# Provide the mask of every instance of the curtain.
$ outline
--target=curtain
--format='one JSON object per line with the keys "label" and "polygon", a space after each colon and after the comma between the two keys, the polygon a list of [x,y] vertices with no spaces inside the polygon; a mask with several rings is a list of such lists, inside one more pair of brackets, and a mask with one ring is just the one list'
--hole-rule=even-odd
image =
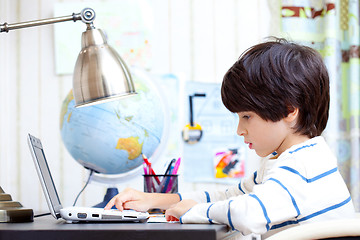
{"label": "curtain", "polygon": [[281,11],[281,35],[285,38],[317,49],[322,55],[329,72],[330,78],[330,111],[328,124],[323,134],[332,149],[338,158],[339,169],[350,191],[356,210],[360,212],[360,174],[359,170],[360,160],[359,118],[360,106],[360,90],[359,86],[360,78],[359,43],[360,39],[359,32],[359,0],[282,0]]}

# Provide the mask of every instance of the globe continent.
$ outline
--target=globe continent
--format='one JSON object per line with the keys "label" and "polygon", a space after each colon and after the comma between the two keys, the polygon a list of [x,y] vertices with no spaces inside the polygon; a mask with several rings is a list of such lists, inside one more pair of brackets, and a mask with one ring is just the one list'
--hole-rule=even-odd
{"label": "globe continent", "polygon": [[160,98],[151,83],[151,79],[145,74],[140,72],[133,72],[132,76],[137,94],[117,100],[87,107],[75,108],[75,103],[72,91],[70,91],[62,105],[60,120],[60,126],[62,139],[66,148],[75,160],[85,167],[96,171],[103,174],[122,174],[135,169],[141,166],[143,162],[142,153],[149,158],[159,146],[163,130],[164,120],[164,114]]}

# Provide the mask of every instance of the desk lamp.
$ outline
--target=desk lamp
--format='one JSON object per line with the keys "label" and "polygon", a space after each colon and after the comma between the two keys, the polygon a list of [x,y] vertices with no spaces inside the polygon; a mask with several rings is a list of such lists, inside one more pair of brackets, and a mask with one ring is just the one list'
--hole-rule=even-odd
{"label": "desk lamp", "polygon": [[[123,60],[112,47],[109,46],[103,33],[100,29],[97,29],[92,25],[95,18],[95,11],[90,8],[85,8],[79,13],[66,16],[11,24],[5,23],[0,25],[0,33],[12,30],[69,21],[76,21],[80,20],[87,25],[86,31],[82,33],[81,49],[75,65],[73,77],[73,91],[76,107],[88,106],[113,100],[117,98],[136,94],[130,71]],[[10,196],[3,191],[0,187],[3,198],[0,198],[0,222],[24,222],[33,221],[33,213],[32,209],[23,209],[21,204],[17,202],[13,202]]]}

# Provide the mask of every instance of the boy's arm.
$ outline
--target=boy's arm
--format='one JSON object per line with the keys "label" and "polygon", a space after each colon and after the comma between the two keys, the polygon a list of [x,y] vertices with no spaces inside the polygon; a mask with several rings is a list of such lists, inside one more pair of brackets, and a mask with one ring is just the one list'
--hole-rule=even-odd
{"label": "boy's arm", "polygon": [[105,209],[111,209],[115,205],[117,209],[121,211],[125,209],[133,209],[139,211],[146,211],[149,209],[154,208],[167,209],[172,205],[180,201],[180,195],[176,194],[148,193],[142,192],[129,188],[127,188],[122,192],[117,195],[110,200],[105,207]]}
{"label": "boy's arm", "polygon": [[[251,192],[226,199],[222,201],[205,203],[198,204],[194,206],[180,218],[180,223],[219,223],[229,225],[233,230],[237,230],[245,234],[253,233],[262,234],[268,231],[272,224],[295,219],[299,214],[298,209],[294,207],[293,199],[289,195],[288,191],[275,181],[269,180],[263,180],[263,174],[260,168],[253,176],[254,184]],[[276,168],[275,172],[269,174],[283,183],[287,183],[288,189],[294,196],[298,190],[303,191],[305,182],[295,174],[283,174],[281,168]],[[296,188],[290,190],[290,186],[295,186]]]}
{"label": "boy's arm", "polygon": [[222,201],[210,203],[202,203],[194,206],[182,216],[180,218],[180,223],[215,223],[226,224],[233,230],[237,230],[246,235],[252,233],[262,234],[268,231],[270,226],[270,219],[275,222],[279,219],[294,219],[298,214],[294,208],[293,204],[290,198],[278,190],[276,186],[270,186],[267,184],[263,184],[257,186],[251,194],[240,195],[236,197]]}
{"label": "boy's arm", "polygon": [[152,204],[153,205],[149,208],[159,208],[165,210],[169,208],[171,206],[181,201],[181,195],[177,194],[161,193],[148,193],[151,194]]}

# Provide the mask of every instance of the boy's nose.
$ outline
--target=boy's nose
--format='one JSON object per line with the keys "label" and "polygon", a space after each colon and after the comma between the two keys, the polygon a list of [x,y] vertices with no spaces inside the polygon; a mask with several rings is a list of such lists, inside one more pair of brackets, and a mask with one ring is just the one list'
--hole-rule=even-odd
{"label": "boy's nose", "polygon": [[237,130],[237,134],[240,136],[242,136],[246,134],[246,130],[243,128],[240,127],[242,126],[238,126]]}

